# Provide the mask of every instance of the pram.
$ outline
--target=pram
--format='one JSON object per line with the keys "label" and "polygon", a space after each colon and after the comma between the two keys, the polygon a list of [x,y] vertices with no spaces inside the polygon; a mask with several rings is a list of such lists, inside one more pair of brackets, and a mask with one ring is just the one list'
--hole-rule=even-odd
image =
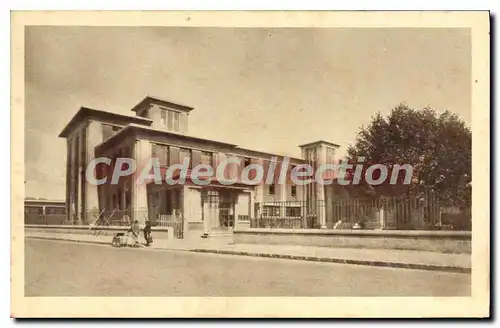
{"label": "pram", "polygon": [[112,246],[117,247],[124,247],[128,245],[128,233],[126,234],[122,232],[120,233],[116,233],[113,237],[112,242]]}
{"label": "pram", "polygon": [[124,233],[122,232],[120,233],[116,233],[113,237],[112,242],[112,246],[117,247],[128,247],[126,246],[135,247],[140,247],[140,245],[137,240],[138,239],[132,238],[132,242],[129,242],[129,234],[132,232],[128,232]]}

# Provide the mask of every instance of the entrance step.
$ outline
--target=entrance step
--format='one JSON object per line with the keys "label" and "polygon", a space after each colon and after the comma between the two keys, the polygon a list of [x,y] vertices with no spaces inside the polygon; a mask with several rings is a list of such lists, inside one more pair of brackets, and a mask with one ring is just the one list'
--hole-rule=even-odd
{"label": "entrance step", "polygon": [[232,236],[234,234],[230,233],[209,233],[208,236],[209,238],[224,237]]}
{"label": "entrance step", "polygon": [[213,230],[206,234],[202,235],[202,238],[214,238],[225,237],[229,237],[233,235],[232,231],[226,230]]}

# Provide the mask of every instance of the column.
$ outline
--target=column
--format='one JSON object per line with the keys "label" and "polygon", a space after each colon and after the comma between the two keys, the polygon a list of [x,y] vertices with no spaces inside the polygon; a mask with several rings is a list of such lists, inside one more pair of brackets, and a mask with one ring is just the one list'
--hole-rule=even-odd
{"label": "column", "polygon": [[67,153],[66,174],[66,219],[69,223],[71,220],[71,192],[72,188],[71,179],[71,168],[72,170],[71,163],[71,145],[69,137],[67,140]]}
{"label": "column", "polygon": [[286,212],[287,190],[288,184],[287,186],[286,180],[284,183],[280,184],[278,180],[277,190],[279,190],[278,201],[279,201],[280,211],[280,218],[286,218]]}
{"label": "column", "polygon": [[[249,191],[246,191],[239,193],[236,200],[235,213],[235,228],[238,227],[248,227],[248,219],[250,218],[251,208],[250,210],[251,202],[251,192]],[[239,218],[237,218],[241,215],[246,217],[247,218],[244,222],[240,222]]]}
{"label": "column", "polygon": [[142,170],[149,162],[151,158],[151,145],[149,141],[145,140],[137,140],[135,144],[134,151],[134,155],[136,162],[136,172],[131,176],[133,177],[132,184],[132,190],[134,191],[133,198],[133,204],[134,220],[139,220],[139,222],[143,222],[148,217],[147,196],[147,185],[142,182],[138,183],[137,179],[140,174]]}
{"label": "column", "polygon": [[[86,163],[88,163],[95,158],[95,147],[102,142],[102,126],[100,122],[91,121],[88,126],[86,136],[87,134],[86,151]],[[87,208],[92,210],[96,217],[102,209],[99,209],[99,188],[93,184],[87,182],[86,186]],[[95,219],[94,215],[89,216],[90,221]],[[100,206],[104,207],[106,206],[103,202]],[[95,175],[95,169],[94,172]]]}
{"label": "column", "polygon": [[384,209],[383,207],[379,209],[379,220],[380,230],[384,230],[385,228],[385,216]]}
{"label": "column", "polygon": [[255,217],[255,201],[256,203],[255,194],[255,186],[254,189],[251,190],[249,196],[250,200],[249,207],[250,205],[249,212],[249,220],[250,220]]}
{"label": "column", "polygon": [[188,226],[187,221],[188,223],[189,207],[189,197],[188,186],[184,185],[179,189],[178,190],[178,196],[180,211],[180,218],[182,221],[183,229],[184,233],[188,231]]}
{"label": "column", "polygon": [[208,192],[206,189],[201,192],[202,214],[203,212],[203,233],[206,237],[209,234],[210,230],[210,217],[211,219],[210,212],[210,207],[208,203],[209,201],[208,196]]}
{"label": "column", "polygon": [[[259,184],[254,187],[254,199],[256,204],[257,202],[258,206],[257,211],[255,211],[255,205],[253,209],[254,213],[254,218],[259,220],[262,213],[262,204],[264,200],[265,182],[266,177],[264,176],[262,180]],[[251,162],[257,164],[261,167],[263,167],[264,161],[261,159],[259,159]]]}
{"label": "column", "polygon": [[[315,181],[315,187],[316,203],[317,211],[316,209],[317,216],[317,220],[318,226],[322,229],[326,229],[326,213],[325,194],[325,190],[324,185]],[[322,165],[326,164],[326,145],[319,145],[317,149],[316,156],[316,170]],[[313,173],[316,174],[316,172]]]}
{"label": "column", "polygon": [[75,179],[76,183],[75,194],[76,192],[75,198],[76,202],[75,209],[75,216],[77,225],[81,224],[82,220],[81,215],[81,189],[82,185],[81,176],[81,162],[80,158],[81,152],[81,143],[80,130],[75,133],[74,151],[75,153],[74,161]]}
{"label": "column", "polygon": [[305,185],[297,185],[297,198],[299,201],[301,211],[302,223],[302,228],[307,228],[307,207],[306,190],[307,186]]}

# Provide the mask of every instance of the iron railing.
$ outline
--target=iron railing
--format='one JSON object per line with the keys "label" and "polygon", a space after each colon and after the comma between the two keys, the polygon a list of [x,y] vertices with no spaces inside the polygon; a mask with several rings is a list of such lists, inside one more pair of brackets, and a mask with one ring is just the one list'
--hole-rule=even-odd
{"label": "iron railing", "polygon": [[146,221],[150,221],[152,227],[168,227],[173,229],[175,238],[183,238],[184,234],[184,217],[182,213],[171,214],[165,213],[156,213],[152,210],[142,209],[136,210],[130,209],[122,210],[118,209],[112,210],[104,209],[100,210],[92,209],[78,215],[71,213],[70,215],[62,214],[55,215],[51,214],[48,215],[36,213],[25,213],[25,224],[52,225],[89,225],[89,231],[97,231],[101,227],[108,227],[112,226],[119,227],[130,227],[134,220],[138,220],[142,226]]}
{"label": "iron railing", "polygon": [[431,193],[426,193],[416,196],[408,195],[397,197],[390,197],[374,199],[337,199],[330,201],[300,201],[264,202],[255,204],[254,215],[250,220],[250,226],[254,228],[278,228],[289,229],[312,228],[343,229],[387,229],[410,230],[471,230],[471,214],[470,207],[445,206],[441,203],[437,194]]}

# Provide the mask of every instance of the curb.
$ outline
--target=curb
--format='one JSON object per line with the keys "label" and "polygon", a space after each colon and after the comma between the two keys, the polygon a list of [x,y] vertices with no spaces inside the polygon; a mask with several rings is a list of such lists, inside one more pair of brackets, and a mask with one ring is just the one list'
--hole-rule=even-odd
{"label": "curb", "polygon": [[465,273],[470,274],[472,269],[453,266],[444,266],[395,262],[374,261],[366,260],[358,260],[309,256],[305,256],[282,254],[261,253],[257,253],[241,251],[217,250],[202,249],[192,249],[191,252],[210,253],[214,253],[228,255],[234,255],[258,257],[262,257],[283,259],[298,260],[344,264],[358,265],[382,267],[411,269],[457,273]]}
{"label": "curb", "polygon": [[51,237],[35,236],[25,236],[25,238],[37,239],[50,240],[64,241],[71,242],[79,243],[94,244],[111,245],[111,243],[97,240],[94,241],[78,240],[66,238],[55,238]]}
{"label": "curb", "polygon": [[[96,244],[112,246],[110,242],[101,241],[97,240],[94,241],[80,240],[65,238],[43,237],[45,236],[25,236],[25,238],[36,239],[44,240],[61,241],[77,243],[90,244]],[[188,252],[192,251],[191,249],[173,248],[157,248],[151,247],[149,248],[145,247],[143,248],[139,248],[137,249],[141,249],[153,251],[181,251]]]}
{"label": "curb", "polygon": [[[455,273],[462,273],[471,274],[471,268],[458,267],[454,266],[444,266],[423,264],[419,264],[396,262],[391,262],[364,260],[359,260],[335,258],[311,256],[306,256],[282,254],[262,253],[258,253],[242,251],[221,250],[213,249],[201,249],[197,248],[193,249],[182,249],[167,248],[163,249],[153,249],[156,250],[177,251],[203,253],[207,253],[244,256],[284,259],[332,263],[370,266],[392,268],[412,269],[432,271],[437,271]],[[97,241],[86,241],[64,238],[59,238],[36,236],[26,236],[26,238],[63,241],[79,243],[111,245],[110,243],[96,240]]]}

